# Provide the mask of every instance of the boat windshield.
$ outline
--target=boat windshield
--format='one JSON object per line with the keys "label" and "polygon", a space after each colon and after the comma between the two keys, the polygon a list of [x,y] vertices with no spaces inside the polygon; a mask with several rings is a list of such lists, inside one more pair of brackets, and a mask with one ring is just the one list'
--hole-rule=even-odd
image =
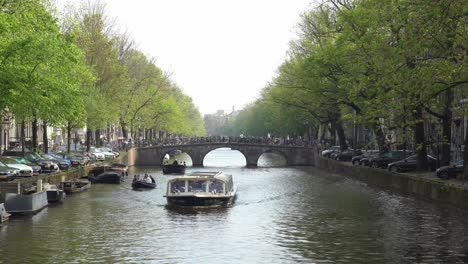
{"label": "boat windshield", "polygon": [[208,181],[202,180],[203,181],[197,180],[188,180],[188,191],[191,192],[206,192],[207,182]]}
{"label": "boat windshield", "polygon": [[189,192],[195,193],[200,192],[205,192],[215,194],[220,194],[224,193],[224,182],[217,180],[210,180],[202,179],[204,180],[194,179],[187,180],[177,180],[171,183],[170,190],[172,193]]}
{"label": "boat windshield", "polygon": [[178,180],[171,183],[171,191],[172,193],[185,192],[185,180]]}

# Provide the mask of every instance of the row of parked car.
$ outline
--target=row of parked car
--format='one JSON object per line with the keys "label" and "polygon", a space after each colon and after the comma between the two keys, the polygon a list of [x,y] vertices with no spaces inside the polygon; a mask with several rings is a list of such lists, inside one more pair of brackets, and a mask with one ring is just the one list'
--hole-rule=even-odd
{"label": "row of parked car", "polygon": [[107,147],[99,148],[92,147],[90,151],[88,152],[82,150],[72,151],[69,154],[65,151],[59,151],[54,153],[40,154],[30,151],[26,151],[23,153],[21,149],[11,149],[4,152],[2,156],[0,156],[0,181],[8,181],[20,178],[30,177],[38,175],[42,173],[54,173],[67,170],[73,167],[77,167],[86,166],[93,162],[98,161],[111,160],[117,157],[120,154]]}
{"label": "row of parked car", "polygon": [[[363,152],[359,150],[348,149],[341,152],[340,146],[334,146],[323,151],[321,156],[340,161],[349,161],[354,165],[368,166],[374,168],[381,168],[386,169],[391,172],[402,172],[417,171],[417,155],[411,151],[397,150],[388,151],[383,153],[376,150]],[[427,155],[428,164],[431,171],[436,171],[437,176],[442,179],[458,178],[456,177],[463,172],[463,160],[458,161],[454,164],[450,166],[443,166],[437,169],[437,159],[431,155]]]}

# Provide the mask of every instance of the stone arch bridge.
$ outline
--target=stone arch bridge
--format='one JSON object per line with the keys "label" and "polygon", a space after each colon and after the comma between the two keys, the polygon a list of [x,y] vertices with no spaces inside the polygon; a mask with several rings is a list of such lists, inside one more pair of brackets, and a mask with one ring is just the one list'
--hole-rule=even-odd
{"label": "stone arch bridge", "polygon": [[271,152],[278,153],[284,156],[288,166],[315,166],[315,161],[316,149],[311,147],[276,145],[241,143],[198,143],[196,144],[161,146],[141,147],[129,149],[127,158],[129,166],[161,166],[165,155],[173,151],[178,150],[186,153],[191,157],[194,167],[203,167],[203,161],[205,156],[211,151],[220,148],[229,148],[237,150],[243,154],[246,160],[248,167],[256,167],[259,157],[264,153]]}

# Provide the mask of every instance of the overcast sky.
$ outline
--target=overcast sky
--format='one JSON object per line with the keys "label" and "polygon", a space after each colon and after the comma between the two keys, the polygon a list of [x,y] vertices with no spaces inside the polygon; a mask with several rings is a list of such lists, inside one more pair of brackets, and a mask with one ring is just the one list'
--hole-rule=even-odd
{"label": "overcast sky", "polygon": [[[108,15],[116,19],[118,26],[123,30],[128,30],[142,52],[157,59],[156,64],[165,71],[172,73],[171,78],[187,95],[191,96],[202,114],[214,113],[218,109],[232,110],[233,105],[238,110],[258,97],[261,90],[274,76],[278,67],[284,60],[289,43],[296,35],[296,25],[299,21],[301,13],[308,9],[312,0],[132,0],[101,0],[106,6]],[[71,2],[66,0],[59,0],[60,7],[65,2]]]}

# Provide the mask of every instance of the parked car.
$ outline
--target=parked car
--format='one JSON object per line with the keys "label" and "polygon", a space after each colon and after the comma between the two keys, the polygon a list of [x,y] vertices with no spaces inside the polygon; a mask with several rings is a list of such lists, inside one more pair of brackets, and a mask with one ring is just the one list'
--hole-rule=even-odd
{"label": "parked car", "polygon": [[[358,164],[362,166],[370,166],[370,160],[384,154],[385,153],[374,153],[376,154],[365,155],[361,155],[357,160]],[[353,160],[352,161],[353,163]]]}
{"label": "parked car", "polygon": [[347,149],[348,150],[340,151],[339,151],[332,153],[334,159],[338,161],[351,161],[353,157],[354,156],[362,154],[361,150]]}
{"label": "parked car", "polygon": [[106,158],[104,153],[100,152],[98,148],[92,147],[91,146],[89,153],[88,151],[88,156],[92,159],[96,161],[104,161]]}
{"label": "parked car", "polygon": [[351,159],[351,163],[354,165],[361,165],[360,160],[364,158],[367,158],[372,156],[376,156],[379,152],[378,150],[366,150],[366,151],[358,155],[352,157]]}
{"label": "parked car", "polygon": [[40,166],[35,163],[31,162],[23,157],[13,156],[3,156],[1,157],[9,161],[3,163],[10,164],[23,164],[29,166],[33,169],[33,176],[37,176],[38,175],[42,172],[41,170],[41,166]]}
{"label": "parked car", "polygon": [[50,160],[46,160],[36,153],[32,152],[25,152],[24,154],[18,149],[12,149],[14,150],[9,150],[5,152],[5,155],[12,156],[23,157],[27,160],[40,166],[42,172],[56,172],[60,170],[58,164]]}
{"label": "parked car", "polygon": [[401,160],[413,154],[412,152],[408,151],[396,150],[392,150],[394,151],[390,151],[383,153],[382,153],[374,157],[369,158],[368,161],[368,166],[375,168],[387,168],[387,167],[389,163]]}
{"label": "parked car", "polygon": [[333,146],[329,148],[322,151],[322,153],[321,153],[323,157],[329,157],[331,153],[335,152],[336,151],[340,151],[340,146]]}
{"label": "parked car", "polygon": [[9,167],[18,169],[19,171],[17,176],[15,177],[32,177],[33,175],[33,168],[30,166],[17,162],[14,158],[2,157],[4,156],[0,157],[0,163],[2,163]]}
{"label": "parked car", "polygon": [[71,166],[71,162],[70,160],[59,155],[54,153],[49,153],[47,154],[42,154],[41,157],[43,157],[45,159],[51,160],[58,164],[61,171],[62,170],[68,170]]}
{"label": "parked car", "polygon": [[19,173],[19,170],[15,168],[10,167],[0,162],[0,181],[10,181],[15,179]]}
{"label": "parked car", "polygon": [[55,153],[58,155],[69,160],[70,160],[72,168],[73,167],[80,167],[88,165],[90,161],[90,158],[84,154],[79,152],[72,152],[68,153],[64,152],[58,152],[60,153]]}
{"label": "parked car", "polygon": [[[402,172],[413,171],[417,170],[417,155],[412,155],[404,159],[394,162],[388,164],[387,169],[391,172]],[[432,171],[436,170],[437,162],[436,158],[430,155],[427,155],[427,158],[430,170],[432,170]]]}
{"label": "parked car", "polygon": [[106,160],[111,160],[115,158],[116,158],[116,154],[114,154],[111,150],[110,152],[102,148],[96,148],[96,151],[101,153],[104,154]]}
{"label": "parked car", "polygon": [[107,153],[106,152],[114,154],[114,157],[117,158],[120,154],[121,153],[112,150],[111,148],[107,147],[101,147],[100,149],[103,153]]}
{"label": "parked car", "polygon": [[450,166],[443,166],[437,169],[436,172],[437,177],[439,177],[441,179],[447,180],[451,178],[457,178],[457,176],[462,174],[464,169],[464,162],[463,160],[459,160],[452,165]]}

